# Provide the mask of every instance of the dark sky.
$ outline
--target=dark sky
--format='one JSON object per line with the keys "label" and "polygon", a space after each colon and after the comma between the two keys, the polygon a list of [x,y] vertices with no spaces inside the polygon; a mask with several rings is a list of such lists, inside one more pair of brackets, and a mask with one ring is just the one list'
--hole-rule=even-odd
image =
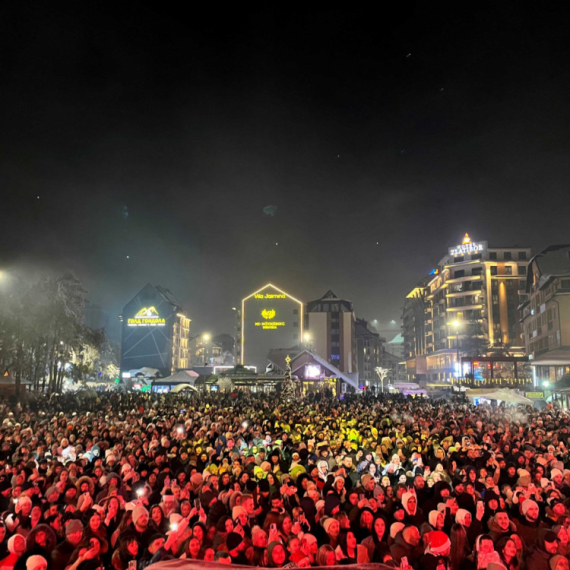
{"label": "dark sky", "polygon": [[[329,288],[354,302],[358,316],[380,320],[379,330],[399,316],[403,297],[466,232],[493,245],[531,245],[535,250],[569,240],[570,172],[570,7],[568,2],[539,3],[521,0],[493,2],[403,1],[392,12],[381,3],[365,8],[347,2],[341,10],[282,3],[212,3],[209,9],[191,3],[181,12],[171,3],[155,3],[152,9],[129,3],[75,3],[65,10],[46,2],[4,2],[0,15],[0,99],[3,105],[0,126],[0,266],[27,278],[31,272],[74,270],[92,299],[113,317],[147,281],[167,287],[183,302],[193,320],[194,331],[233,332],[233,307],[242,297],[270,281],[305,301],[320,297]],[[274,217],[263,212],[267,205],[277,206]]]}

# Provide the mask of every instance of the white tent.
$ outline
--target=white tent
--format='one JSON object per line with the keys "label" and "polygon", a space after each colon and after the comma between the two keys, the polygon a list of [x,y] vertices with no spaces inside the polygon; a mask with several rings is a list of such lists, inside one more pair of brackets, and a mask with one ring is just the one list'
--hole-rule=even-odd
{"label": "white tent", "polygon": [[182,384],[178,384],[171,389],[170,392],[173,393],[178,393],[182,391],[182,390],[189,389],[192,391],[197,392],[197,390],[193,385],[186,383],[180,383]]}
{"label": "white tent", "polygon": [[530,399],[525,397],[510,389],[489,388],[487,389],[469,389],[466,396],[473,398],[484,398],[490,400],[497,400],[515,404],[532,405],[533,403]]}

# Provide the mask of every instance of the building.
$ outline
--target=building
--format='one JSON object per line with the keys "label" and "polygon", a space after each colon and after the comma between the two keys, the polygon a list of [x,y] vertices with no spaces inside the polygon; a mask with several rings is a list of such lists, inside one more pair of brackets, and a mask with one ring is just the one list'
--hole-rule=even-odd
{"label": "building", "polygon": [[[497,247],[489,245],[486,241],[474,242],[466,234],[461,244],[450,248],[429,276],[423,278],[407,297],[403,309],[403,333],[407,375],[410,380],[448,381],[463,374],[459,364],[461,356],[485,356],[490,350],[501,351],[514,357],[524,356],[525,350],[518,315],[518,307],[525,297],[526,273],[531,254],[530,248],[516,246],[510,247]],[[423,313],[425,321],[421,323]]]}
{"label": "building", "polygon": [[548,247],[530,260],[526,281],[526,292],[529,296],[521,305],[521,322],[524,332],[525,347],[530,359],[536,384],[542,385],[557,382],[565,375],[570,374],[570,245],[556,245]]}
{"label": "building", "polygon": [[291,372],[302,393],[324,389],[328,389],[334,397],[340,397],[347,393],[356,393],[360,391],[358,373],[348,374],[343,372],[313,352],[300,347],[295,347],[290,350],[279,349],[270,351],[269,356],[272,370],[278,374],[285,374],[287,367],[286,360],[289,356]]}
{"label": "building", "polygon": [[240,321],[238,325],[238,361],[243,365],[253,365],[261,373],[265,370],[268,364],[268,355],[271,349],[292,347],[300,343],[303,337],[304,319],[304,306],[302,302],[273,285],[269,284],[243,298],[241,310],[238,314]]}
{"label": "building", "polygon": [[358,371],[357,358],[357,345],[355,329],[356,319],[351,301],[340,299],[330,290],[321,298],[307,304],[307,341],[314,352],[344,373],[351,374]]}
{"label": "building", "polygon": [[124,308],[120,318],[122,325],[121,360],[121,378],[129,378],[129,370],[147,368],[157,369],[162,377],[169,376],[178,370],[188,368],[189,362],[188,346],[190,326],[190,320],[183,309],[168,289],[147,284]]}
{"label": "building", "polygon": [[385,339],[378,334],[374,328],[370,326],[368,322],[363,319],[356,318],[355,327],[355,334],[357,342],[357,365],[358,369],[360,386],[368,388],[378,388],[380,384],[380,380],[376,372],[376,368],[382,366],[382,358],[383,346]]}
{"label": "building", "polygon": [[223,351],[221,346],[207,333],[193,336],[189,340],[189,350],[190,366],[197,366],[201,367],[208,366],[216,366],[224,364]]}

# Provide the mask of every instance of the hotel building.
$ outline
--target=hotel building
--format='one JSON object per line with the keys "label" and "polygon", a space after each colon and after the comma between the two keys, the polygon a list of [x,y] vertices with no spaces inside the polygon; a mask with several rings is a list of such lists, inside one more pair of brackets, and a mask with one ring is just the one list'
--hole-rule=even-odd
{"label": "hotel building", "polygon": [[190,320],[183,309],[168,289],[147,284],[124,308],[120,318],[122,325],[121,360],[121,377],[128,378],[129,371],[144,368],[157,369],[161,377],[166,377],[181,369],[188,368],[188,340],[190,328]]}
{"label": "hotel building", "polygon": [[484,356],[491,349],[503,349],[513,356],[523,356],[525,350],[518,315],[518,307],[525,297],[527,267],[531,256],[531,248],[519,247],[497,247],[489,245],[486,241],[474,242],[466,234],[461,244],[450,248],[434,270],[426,277],[408,294],[403,307],[403,330],[407,377],[412,380],[448,381],[455,376],[464,376],[459,364],[461,356]]}
{"label": "hotel building", "polygon": [[529,298],[521,304],[521,322],[523,327],[526,350],[529,356],[536,384],[541,387],[558,381],[565,375],[570,373],[570,245],[554,245],[546,249],[531,259],[525,287]]}
{"label": "hotel building", "polygon": [[349,374],[356,373],[358,369],[357,357],[356,320],[352,302],[337,297],[330,289],[322,298],[307,303],[307,332],[309,336],[311,348],[314,352],[343,372]]}

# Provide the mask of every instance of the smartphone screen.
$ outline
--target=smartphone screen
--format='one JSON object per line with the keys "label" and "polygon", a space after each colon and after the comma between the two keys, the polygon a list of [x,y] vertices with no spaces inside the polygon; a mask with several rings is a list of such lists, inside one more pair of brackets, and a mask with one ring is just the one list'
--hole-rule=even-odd
{"label": "smartphone screen", "polygon": [[195,499],[194,502],[194,506],[196,510],[200,510],[201,508],[201,503],[200,499]]}

